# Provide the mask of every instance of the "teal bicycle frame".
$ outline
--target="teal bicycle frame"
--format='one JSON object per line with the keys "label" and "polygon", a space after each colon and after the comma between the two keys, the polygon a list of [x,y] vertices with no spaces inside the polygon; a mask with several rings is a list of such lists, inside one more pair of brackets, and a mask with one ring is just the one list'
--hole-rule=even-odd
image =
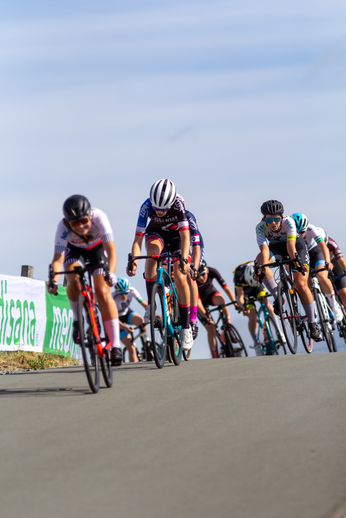
{"label": "teal bicycle frame", "polygon": [[[277,328],[276,324],[273,318],[269,313],[267,308],[263,300],[264,298],[268,298],[269,294],[264,297],[260,297],[259,299],[252,297],[246,299],[246,305],[252,305],[256,313],[258,326],[257,334],[256,338],[258,343],[261,345],[263,353],[266,355],[273,355],[278,354],[278,347],[276,344],[278,340],[276,341],[271,328],[271,324],[273,325],[274,329]],[[283,347],[284,354],[286,354],[286,350],[284,344],[280,341],[279,346]],[[260,303],[260,307],[261,308],[257,309],[256,302]],[[264,336],[262,340],[261,334]]]}
{"label": "teal bicycle frame", "polygon": [[[182,261],[181,254],[175,253],[166,253],[161,255],[145,256],[139,256],[133,257],[130,253],[128,267],[131,271],[133,262],[138,259],[153,259],[158,261],[156,279],[153,289],[151,305],[151,316],[150,320],[151,334],[151,341],[155,362],[158,368],[162,368],[166,358],[166,352],[168,347],[168,353],[174,364],[179,365],[182,354],[182,349],[179,330],[181,330],[179,309],[176,288],[171,277],[171,257],[178,257]],[[156,315],[157,307],[155,307],[155,295],[160,291],[162,295],[160,299],[162,306],[162,315]],[[156,342],[157,333],[160,333],[160,337],[161,343]],[[162,263],[166,261],[167,271]]]}

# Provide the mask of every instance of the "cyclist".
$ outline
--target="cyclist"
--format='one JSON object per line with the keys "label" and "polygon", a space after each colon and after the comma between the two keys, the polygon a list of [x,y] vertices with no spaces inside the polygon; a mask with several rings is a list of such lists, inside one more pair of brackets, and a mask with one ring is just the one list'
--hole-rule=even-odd
{"label": "cyclist", "polygon": [[[330,254],[327,246],[324,240],[324,232],[322,229],[318,230],[317,227],[308,222],[307,217],[302,213],[294,213],[292,216],[295,222],[298,233],[302,236],[307,246],[310,258],[310,264],[317,270],[324,266],[329,268],[330,260]],[[317,278],[333,312],[336,322],[341,322],[343,315],[341,310],[338,304],[335,300],[335,296],[332,284],[328,276],[328,270],[322,270],[317,273]]]}
{"label": "cyclist", "polygon": [[[150,197],[144,202],[140,208],[135,237],[132,248],[132,256],[140,255],[142,243],[144,236],[147,251],[147,255],[159,255],[165,250],[172,252],[181,252],[184,263],[182,272],[180,269],[178,259],[173,259],[173,265],[174,277],[177,289],[182,328],[181,333],[182,347],[187,350],[192,348],[193,342],[191,329],[189,324],[190,302],[190,292],[187,277],[189,270],[189,261],[190,235],[189,226],[185,210],[185,204],[183,198],[179,195],[173,182],[168,179],[160,179],[153,184],[150,191]],[[156,278],[157,262],[153,259],[147,259],[145,266],[145,275],[148,305],[145,315],[145,321],[149,321],[150,307],[152,292]],[[130,276],[136,275],[137,261],[134,261],[132,270],[127,272]]]}
{"label": "cyclist", "polygon": [[[268,294],[264,286],[254,279],[254,261],[249,261],[239,265],[233,272],[236,295],[239,304],[243,309],[243,314],[248,317],[248,329],[253,340],[256,356],[263,356],[263,351],[261,346],[257,341],[257,314],[252,304],[246,303],[246,299],[253,297],[259,299],[265,297],[263,300],[267,308],[269,314],[274,317],[278,325],[278,329],[280,329],[278,316],[274,314],[273,308],[269,300],[265,295]],[[284,341],[285,341],[283,333],[279,333]]]}
{"label": "cyclist", "polygon": [[[213,358],[219,358],[219,354],[217,345],[215,323],[212,319],[208,319],[204,305],[212,305],[217,306],[225,303],[225,299],[221,293],[217,291],[213,284],[213,280],[216,279],[227,295],[232,302],[237,302],[234,294],[220,274],[215,268],[208,267],[206,261],[202,259],[198,272],[197,282],[199,295],[198,304],[198,318],[207,330],[209,347]],[[231,323],[229,309],[226,305],[222,310],[229,324]],[[237,341],[233,334],[232,329],[230,329],[231,337],[234,344]],[[238,303],[236,303],[235,308],[240,309]]]}
{"label": "cyclist", "polygon": [[[290,217],[283,215],[284,209],[282,203],[276,200],[268,200],[262,204],[261,211],[263,216],[261,221],[256,227],[257,243],[260,249],[257,259],[258,264],[266,264],[273,261],[273,256],[279,260],[289,258],[294,260],[296,251],[303,264],[303,271],[308,273],[309,267],[309,256],[305,242],[301,236],[297,234],[296,226],[294,220]],[[294,278],[294,284],[305,310],[307,316],[309,329],[311,338],[316,341],[321,341],[322,337],[317,324],[316,319],[312,294],[308,286],[308,276],[302,274],[298,265],[296,265],[293,276]],[[277,285],[270,268],[266,267],[261,271],[259,276],[255,276],[257,280],[261,280],[265,286],[274,298],[274,312],[279,315],[279,309],[277,297]]]}
{"label": "cyclist", "polygon": [[131,336],[130,334],[133,330],[131,326],[140,326],[144,321],[140,315],[133,312],[130,308],[131,301],[135,298],[145,309],[148,305],[147,302],[143,299],[139,293],[135,288],[130,286],[128,279],[124,278],[118,278],[117,282],[114,287],[113,297],[117,306],[119,316],[120,332],[120,339],[128,351],[130,362],[138,362],[136,348],[131,340]]}
{"label": "cyclist", "polygon": [[192,257],[192,261],[194,265],[194,271],[193,276],[189,275],[188,277],[188,281],[190,289],[190,325],[192,332],[193,339],[196,339],[198,334],[197,317],[198,295],[198,287],[196,282],[198,274],[198,268],[204,256],[204,244],[202,236],[199,230],[195,216],[189,211],[185,211],[188,219],[191,239],[190,256]]}
{"label": "cyclist", "polygon": [[[328,236],[323,229],[319,229],[322,233],[326,244],[330,254],[330,261],[329,265],[335,276],[336,277],[346,274],[346,262],[340,249],[338,245],[335,240]],[[335,285],[340,296],[345,306],[346,306],[346,275],[335,280]]]}
{"label": "cyclist", "polygon": [[[112,229],[106,214],[98,208],[92,208],[87,198],[82,195],[73,195],[66,199],[63,205],[63,212],[64,218],[59,222],[55,237],[55,246],[52,264],[54,271],[61,271],[63,267],[69,271],[73,271],[75,267],[79,265],[84,266],[86,262],[95,267],[93,274],[95,292],[103,319],[105,330],[111,344],[111,355],[112,365],[120,365],[122,361],[122,356],[119,337],[119,324],[117,308],[112,296],[110,287],[114,285],[116,281],[115,271],[117,258]],[[78,299],[80,292],[80,286],[77,275],[67,275],[67,293],[74,316],[73,331],[73,338],[75,343],[79,343],[78,304]],[[58,275],[55,281],[48,282],[48,289],[50,293],[56,294],[58,290]],[[109,280],[105,280],[104,272],[100,265],[102,261],[109,266]]]}

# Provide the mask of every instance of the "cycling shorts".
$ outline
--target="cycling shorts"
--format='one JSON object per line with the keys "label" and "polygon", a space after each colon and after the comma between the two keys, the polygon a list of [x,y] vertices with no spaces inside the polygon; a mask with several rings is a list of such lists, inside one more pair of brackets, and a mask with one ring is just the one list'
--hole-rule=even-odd
{"label": "cycling shorts", "polygon": [[91,267],[95,267],[95,270],[93,271],[93,275],[104,275],[104,271],[103,268],[98,268],[101,262],[108,266],[108,260],[102,243],[101,243],[90,249],[84,249],[68,244],[66,248],[64,262],[65,267],[71,264],[76,263],[84,267],[87,262]]}
{"label": "cycling shorts", "polygon": [[[130,325],[132,316],[135,314],[129,307],[124,315],[120,316],[119,317],[119,321],[128,325]],[[120,338],[121,340],[127,336],[128,332],[127,330],[123,329],[120,328]]]}
{"label": "cycling shorts", "polygon": [[[257,287],[245,287],[243,288],[245,301],[249,298],[256,298],[258,299],[267,295],[268,295],[268,292],[263,285],[264,284],[262,284]],[[245,305],[245,309],[254,309],[254,305],[250,303]]]}
{"label": "cycling shorts", "polygon": [[[287,250],[287,246],[286,241],[282,243],[269,243],[269,248],[271,255],[275,257],[277,261],[289,259],[289,256]],[[305,242],[303,238],[299,235],[296,241],[296,250],[301,261],[309,267],[310,263],[309,253]],[[292,271],[297,271],[294,267]]]}
{"label": "cycling shorts", "polygon": [[[333,271],[335,277],[336,277],[343,274],[343,270],[342,269],[338,263],[336,258],[332,258],[334,259],[331,261],[334,266]],[[339,291],[341,289],[346,288],[346,276],[336,279],[335,282],[336,289]]]}
{"label": "cycling shorts", "polygon": [[310,262],[311,267],[315,269],[319,269],[325,266],[325,257],[323,252],[319,246],[316,246],[309,250]]}
{"label": "cycling shorts", "polygon": [[213,287],[215,286],[211,286],[211,290],[210,288],[205,294],[203,298],[201,299],[202,303],[204,306],[209,305],[216,305],[213,303],[213,299],[215,295],[222,295]]}
{"label": "cycling shorts", "polygon": [[[181,252],[181,241],[180,237],[176,238],[164,238],[160,233],[156,232],[151,232],[145,235],[145,243],[154,239],[159,239],[162,246],[162,250],[161,254],[169,253],[174,253]],[[178,257],[174,257],[172,260],[172,264],[178,261]],[[189,262],[191,262],[191,256],[188,257]]]}

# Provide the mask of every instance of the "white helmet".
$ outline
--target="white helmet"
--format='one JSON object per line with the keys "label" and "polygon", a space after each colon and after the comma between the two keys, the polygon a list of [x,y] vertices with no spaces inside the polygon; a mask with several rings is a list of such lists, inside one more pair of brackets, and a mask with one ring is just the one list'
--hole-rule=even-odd
{"label": "white helmet", "polygon": [[174,204],[177,194],[176,188],[173,182],[168,179],[160,179],[151,187],[150,194],[150,199],[152,206],[161,210],[168,209]]}
{"label": "white helmet", "polygon": [[244,272],[244,277],[246,284],[247,284],[252,287],[257,287],[259,284],[260,283],[253,278],[254,268],[254,262],[251,262],[247,264]]}

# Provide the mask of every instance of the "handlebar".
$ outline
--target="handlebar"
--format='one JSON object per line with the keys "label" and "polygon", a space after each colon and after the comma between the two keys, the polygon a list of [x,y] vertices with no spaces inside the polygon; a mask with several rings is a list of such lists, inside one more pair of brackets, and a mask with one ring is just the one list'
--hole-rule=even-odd
{"label": "handlebar", "polygon": [[162,262],[164,260],[168,258],[177,257],[179,260],[179,265],[181,270],[183,270],[184,266],[188,262],[183,256],[180,252],[170,252],[163,254],[153,255],[133,256],[130,252],[128,255],[128,259],[127,270],[128,272],[132,272],[134,262],[139,259],[152,259],[158,262],[158,264]]}
{"label": "handlebar", "polygon": [[267,267],[274,268],[279,267],[284,265],[293,263],[298,262],[299,266],[300,267],[296,267],[297,270],[304,276],[305,276],[305,272],[303,270],[304,266],[297,252],[295,254],[295,258],[293,259],[287,259],[275,262],[259,265],[256,259],[254,262],[254,268],[255,274],[260,278],[258,279],[263,280],[264,276],[263,272],[258,272],[263,268]]}

